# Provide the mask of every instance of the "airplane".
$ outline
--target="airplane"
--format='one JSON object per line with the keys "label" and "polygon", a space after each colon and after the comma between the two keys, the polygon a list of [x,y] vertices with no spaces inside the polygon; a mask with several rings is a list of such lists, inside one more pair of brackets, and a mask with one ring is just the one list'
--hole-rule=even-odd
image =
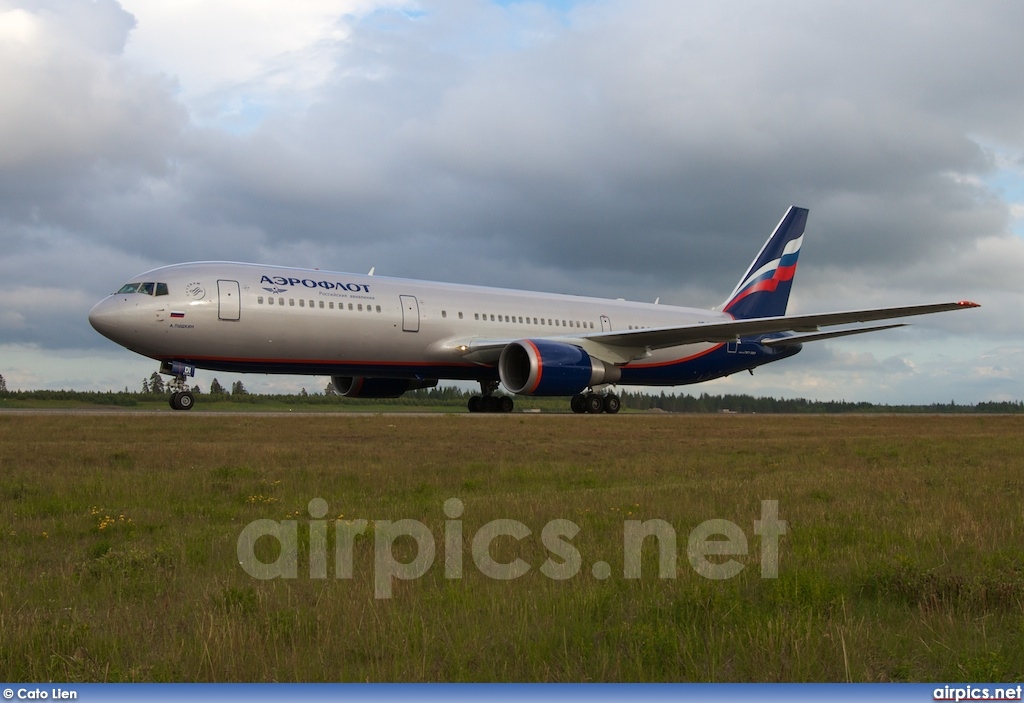
{"label": "airplane", "polygon": [[796,355],[804,343],[905,326],[903,322],[849,328],[852,324],[979,307],[967,301],[786,316],[786,311],[809,210],[790,206],[722,306],[709,310],[648,303],[404,279],[297,268],[230,262],[199,262],[170,265],[142,273],[93,306],[88,319],[97,332],[132,351],[159,361],[161,373],[172,376],[171,408],[190,410],[196,401],[184,382],[197,370],[330,376],[338,394],[356,398],[396,398],[408,391],[436,386],[439,380],[478,381],[481,391],[469,399],[470,412],[512,412],[515,403],[510,395],[495,393],[501,384],[511,395],[568,396],[573,413],[617,413],[621,406],[616,386],[672,386],[697,383],[743,371]]}

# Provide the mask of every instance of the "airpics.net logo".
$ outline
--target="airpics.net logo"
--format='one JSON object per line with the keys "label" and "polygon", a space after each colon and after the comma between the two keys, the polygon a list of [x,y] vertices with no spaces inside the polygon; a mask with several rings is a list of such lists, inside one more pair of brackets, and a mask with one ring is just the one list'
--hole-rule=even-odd
{"label": "airpics.net logo", "polygon": [[[328,502],[318,497],[308,503],[309,521],[257,519],[244,527],[237,540],[237,555],[240,565],[253,579],[299,579],[300,541],[308,546],[309,579],[327,579],[330,559],[328,531],[333,524],[333,574],[336,579],[353,579],[355,570],[356,539],[372,540],[374,597],[381,599],[392,598],[394,582],[418,579],[428,573],[437,559],[438,548],[434,533],[419,520],[326,520]],[[462,518],[466,506],[457,498],[450,498],[442,504],[445,517],[442,543],[444,576],[448,579],[461,579],[467,566],[464,556],[467,537],[472,564],[483,576],[497,580],[512,580],[523,577],[536,567],[542,575],[555,580],[567,580],[579,575],[584,566],[583,555],[574,542],[582,530],[573,520],[555,518],[540,528],[540,541],[549,556],[538,566],[518,557],[509,561],[499,561],[493,554],[495,541],[512,539],[518,543],[535,535],[529,526],[518,520],[505,518],[488,521],[471,534],[466,536]],[[694,573],[713,581],[734,578],[747,566],[732,557],[748,556],[751,550],[746,532],[735,522],[715,518],[698,524],[686,537],[686,557]],[[622,578],[639,580],[642,576],[642,556],[646,543],[657,550],[658,578],[676,579],[679,536],[671,523],[661,519],[624,520],[622,530]],[[780,538],[787,533],[787,522],[779,519],[777,500],[762,500],[760,518],[753,520],[753,533],[758,539],[760,578],[778,578]],[[612,576],[612,566],[606,561],[594,561],[590,566],[591,577],[602,581]],[[405,562],[395,556],[396,544],[415,543],[415,556]],[[278,554],[271,562],[257,557],[257,543],[264,543],[263,551]]]}

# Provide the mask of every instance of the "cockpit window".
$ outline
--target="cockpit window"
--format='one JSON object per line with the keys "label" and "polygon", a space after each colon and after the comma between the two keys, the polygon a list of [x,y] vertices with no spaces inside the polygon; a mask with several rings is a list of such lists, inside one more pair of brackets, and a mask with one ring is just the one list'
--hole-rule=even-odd
{"label": "cockpit window", "polygon": [[119,294],[138,293],[148,295],[169,295],[168,284],[161,282],[126,283],[117,293]]}

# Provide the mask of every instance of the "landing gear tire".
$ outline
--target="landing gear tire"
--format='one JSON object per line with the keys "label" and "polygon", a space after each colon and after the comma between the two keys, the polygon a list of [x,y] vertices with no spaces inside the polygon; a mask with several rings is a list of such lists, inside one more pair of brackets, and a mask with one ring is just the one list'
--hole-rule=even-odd
{"label": "landing gear tire", "polygon": [[603,397],[603,411],[608,414],[615,414],[619,412],[621,405],[620,399],[615,395],[610,394]]}
{"label": "landing gear tire", "polygon": [[586,413],[587,409],[586,402],[586,396],[582,394],[577,394],[572,397],[570,403],[570,407],[573,413],[578,414]]}
{"label": "landing gear tire", "polygon": [[192,393],[188,391],[185,391],[178,394],[177,405],[179,410],[191,410],[194,404],[194,397]]}
{"label": "landing gear tire", "polygon": [[191,410],[194,404],[194,397],[192,393],[188,391],[176,392],[171,395],[169,401],[170,407],[175,410]]}
{"label": "landing gear tire", "polygon": [[506,413],[511,413],[514,408],[514,402],[512,398],[508,396],[502,396],[497,399],[497,412]]}
{"label": "landing gear tire", "polygon": [[475,395],[471,396],[468,402],[468,409],[470,413],[477,413],[482,411],[483,401],[483,397]]}
{"label": "landing gear tire", "polygon": [[585,398],[585,408],[587,413],[592,414],[598,414],[604,411],[604,401],[603,397],[597,394],[588,394]]}

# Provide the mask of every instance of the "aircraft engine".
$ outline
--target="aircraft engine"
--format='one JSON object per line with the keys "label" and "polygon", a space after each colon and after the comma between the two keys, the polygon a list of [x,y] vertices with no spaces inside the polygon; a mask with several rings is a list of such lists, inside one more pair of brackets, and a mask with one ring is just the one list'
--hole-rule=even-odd
{"label": "aircraft engine", "polygon": [[501,381],[510,392],[517,394],[548,396],[563,396],[574,395],[593,385],[617,382],[621,376],[620,368],[593,358],[578,346],[560,342],[526,339],[508,344],[501,352],[498,368]]}
{"label": "aircraft engine", "polygon": [[340,395],[350,398],[398,398],[407,391],[434,387],[438,384],[438,379],[403,379],[331,376],[335,389]]}

